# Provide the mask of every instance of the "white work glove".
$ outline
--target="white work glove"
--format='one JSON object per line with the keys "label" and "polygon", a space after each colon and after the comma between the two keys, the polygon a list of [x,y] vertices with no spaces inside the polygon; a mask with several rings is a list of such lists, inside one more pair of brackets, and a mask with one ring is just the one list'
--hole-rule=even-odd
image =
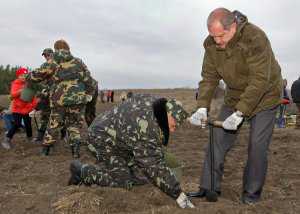
{"label": "white work glove", "polygon": [[93,97],[90,95],[86,95],[86,98],[87,102],[91,102]]}
{"label": "white work glove", "polygon": [[179,196],[176,200],[176,201],[180,208],[195,208],[195,207],[189,199],[185,194],[186,193],[182,192],[181,193]]}
{"label": "white work glove", "polygon": [[30,113],[29,111],[29,117],[34,117],[34,116],[36,112],[35,108],[34,111],[33,109]]}
{"label": "white work glove", "polygon": [[243,120],[242,113],[243,112],[237,111],[235,112],[228,117],[226,119],[223,123],[223,128],[227,130],[237,130],[238,126],[242,123]]}
{"label": "white work glove", "polygon": [[199,108],[189,119],[188,117],[188,121],[193,125],[199,126],[203,126],[204,124],[204,127],[207,120],[207,108]]}

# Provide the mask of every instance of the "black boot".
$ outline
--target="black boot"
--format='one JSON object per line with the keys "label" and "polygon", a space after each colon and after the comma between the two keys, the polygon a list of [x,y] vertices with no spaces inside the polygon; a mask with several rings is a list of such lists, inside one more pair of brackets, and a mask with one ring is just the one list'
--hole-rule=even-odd
{"label": "black boot", "polygon": [[74,145],[71,147],[72,151],[72,155],[74,159],[76,159],[80,158],[80,142],[76,142],[75,145]]}
{"label": "black boot", "polygon": [[48,156],[50,151],[51,145],[43,145],[41,154],[44,156]]}
{"label": "black boot", "polygon": [[81,183],[81,170],[83,165],[82,164],[79,160],[75,160],[71,162],[70,167],[71,176],[68,182],[68,185],[77,185]]}
{"label": "black boot", "polygon": [[219,191],[212,192],[212,191],[202,188],[200,188],[199,191],[195,192],[190,192],[186,194],[189,197],[193,197],[202,198],[206,197],[210,198],[213,196],[210,196],[214,194],[212,193],[216,193],[216,196],[220,196],[221,194],[221,192]]}
{"label": "black boot", "polygon": [[206,194],[207,190],[203,188],[200,188],[199,191],[195,192],[188,192],[186,195],[189,197],[195,197],[202,198],[206,196]]}

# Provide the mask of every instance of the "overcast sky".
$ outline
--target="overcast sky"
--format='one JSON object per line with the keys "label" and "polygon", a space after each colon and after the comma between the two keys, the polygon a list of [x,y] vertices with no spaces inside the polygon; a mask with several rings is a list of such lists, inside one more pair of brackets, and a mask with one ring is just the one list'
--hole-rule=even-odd
{"label": "overcast sky", "polygon": [[300,34],[298,21],[300,17],[299,11],[300,1],[296,0],[275,1],[271,0],[225,0],[221,1],[207,0],[53,0],[49,1],[33,0],[1,0],[0,15],[0,39],[1,43],[0,64],[20,65],[35,68],[44,62],[40,52],[47,47],[53,47],[54,41],[63,38],[70,44],[72,55],[82,58],[98,81],[101,88],[157,88],[196,87],[200,78],[201,68],[204,51],[202,44],[207,34],[206,19],[211,10],[220,7],[225,7],[231,10],[238,10],[247,15],[249,21],[261,27],[269,37],[275,54],[282,68],[282,75],[288,79],[289,85],[299,76],[300,66],[299,53],[300,47],[298,38]]}

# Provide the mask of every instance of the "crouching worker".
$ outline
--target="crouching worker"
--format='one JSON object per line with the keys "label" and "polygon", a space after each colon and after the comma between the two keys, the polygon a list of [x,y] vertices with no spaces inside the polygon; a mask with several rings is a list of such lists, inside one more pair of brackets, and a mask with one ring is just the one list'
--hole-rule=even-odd
{"label": "crouching worker", "polygon": [[135,185],[141,185],[150,182],[157,186],[164,192],[176,200],[177,204],[182,208],[193,208],[194,206],[181,189],[180,184],[174,174],[166,164],[163,152],[163,146],[168,144],[169,133],[175,131],[176,127],[182,123],[188,116],[187,112],[182,107],[181,103],[173,99],[169,100],[148,95],[140,95],[136,95],[122,103],[113,109],[98,116],[93,122],[89,128],[89,134],[88,147],[97,160],[98,166],[82,164],[77,160],[72,162],[70,167],[71,173],[71,177],[68,183],[76,185],[82,183],[87,185],[96,184],[101,186],[120,187],[129,189]]}

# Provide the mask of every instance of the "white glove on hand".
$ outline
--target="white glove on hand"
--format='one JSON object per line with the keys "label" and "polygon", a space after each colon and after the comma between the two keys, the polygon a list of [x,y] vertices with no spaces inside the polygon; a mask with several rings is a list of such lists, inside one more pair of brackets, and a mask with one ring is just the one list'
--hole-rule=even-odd
{"label": "white glove on hand", "polygon": [[226,119],[223,123],[223,128],[227,130],[237,130],[238,126],[242,123],[243,120],[242,113],[243,112],[237,111],[235,112],[228,117]]}
{"label": "white glove on hand", "polygon": [[189,119],[188,117],[188,121],[193,125],[200,126],[204,124],[207,120],[207,108],[199,108]]}
{"label": "white glove on hand", "polygon": [[29,117],[34,117],[34,116],[36,112],[35,108],[34,111],[33,109],[30,113],[29,111]]}
{"label": "white glove on hand", "polygon": [[177,199],[176,200],[176,201],[179,206],[179,207],[184,208],[195,208],[195,207],[189,199],[185,194],[186,193],[182,192],[181,193]]}
{"label": "white glove on hand", "polygon": [[91,102],[93,97],[90,95],[86,95],[86,98],[87,102]]}

